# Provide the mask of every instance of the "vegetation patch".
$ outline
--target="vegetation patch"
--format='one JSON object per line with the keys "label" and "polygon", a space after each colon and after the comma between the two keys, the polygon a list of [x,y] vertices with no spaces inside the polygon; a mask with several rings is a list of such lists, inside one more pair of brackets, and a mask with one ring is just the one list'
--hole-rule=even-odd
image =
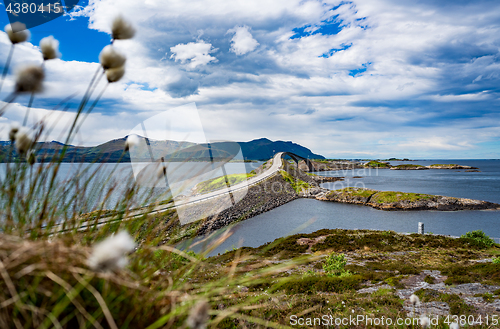
{"label": "vegetation patch", "polygon": [[197,193],[203,194],[207,193],[227,187],[229,185],[231,186],[237,184],[246,180],[251,177],[256,175],[253,173],[245,173],[241,174],[233,174],[219,177],[205,181],[201,182],[197,185],[195,189]]}
{"label": "vegetation patch", "polygon": [[291,279],[290,281],[283,284],[279,289],[284,291],[288,294],[296,294],[300,293],[304,294],[313,294],[319,292],[331,292],[340,293],[352,290],[356,290],[360,288],[363,278],[357,274],[345,277],[312,276]]}
{"label": "vegetation patch", "polygon": [[435,196],[427,194],[411,193],[400,192],[390,191],[382,191],[374,194],[371,199],[371,202],[376,203],[393,203],[403,201],[415,202],[416,201],[433,199]]}
{"label": "vegetation patch", "polygon": [[281,170],[280,172],[282,176],[282,178],[290,184],[294,190],[298,193],[309,188],[310,188],[310,184],[306,182],[299,179],[294,178],[291,174],[285,171]]}
{"label": "vegetation patch", "polygon": [[456,164],[432,164],[428,167],[455,167],[459,165]]}
{"label": "vegetation patch", "polygon": [[370,161],[364,165],[367,167],[376,168],[389,168],[391,167],[390,164],[384,163],[386,162],[374,161]]}
{"label": "vegetation patch", "polygon": [[426,168],[426,167],[422,165],[412,164],[403,164],[401,165],[394,166],[391,168],[402,169],[411,169]]}
{"label": "vegetation patch", "polygon": [[444,302],[448,304],[450,308],[450,315],[468,315],[474,313],[474,307],[467,304],[456,294],[447,294],[438,292],[434,290],[426,289],[421,289],[415,292],[415,293],[419,298],[424,303],[436,301],[440,302]]}
{"label": "vegetation patch", "polygon": [[448,276],[447,280],[444,283],[448,285],[478,282],[486,284],[496,285],[500,285],[500,264],[486,263],[468,265],[462,265],[450,266],[442,270],[442,274]]}
{"label": "vegetation patch", "polygon": [[375,190],[374,190],[363,188],[348,187],[343,189],[331,191],[328,195],[329,196],[339,196],[343,198],[346,197],[352,197],[369,198],[373,195],[379,191]]}
{"label": "vegetation patch", "polygon": [[339,254],[331,253],[326,259],[323,268],[327,276],[334,277],[344,277],[352,275],[345,267],[347,262],[344,254]]}
{"label": "vegetation patch", "polygon": [[472,244],[474,244],[481,248],[485,248],[494,246],[494,241],[481,230],[477,230],[475,231],[467,232],[466,234],[461,236],[462,239],[466,239],[467,240]]}

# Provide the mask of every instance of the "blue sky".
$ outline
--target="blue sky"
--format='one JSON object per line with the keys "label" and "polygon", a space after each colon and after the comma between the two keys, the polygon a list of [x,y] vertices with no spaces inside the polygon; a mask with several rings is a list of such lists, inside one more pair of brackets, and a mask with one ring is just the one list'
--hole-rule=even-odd
{"label": "blue sky", "polygon": [[[37,47],[41,38],[51,34],[60,41],[61,59],[48,62],[45,92],[36,96],[33,113],[37,119],[43,118],[55,126],[48,139],[59,139],[74,114],[74,106],[64,113],[50,110],[61,99],[77,91],[80,98],[96,67],[100,50],[110,42],[109,27],[115,15],[121,14],[134,24],[138,32],[134,39],[116,42],[115,46],[127,55],[127,73],[123,80],[107,89],[102,100],[84,124],[75,144],[93,145],[124,136],[141,121],[166,110],[192,102],[196,103],[206,134],[211,139],[244,141],[264,137],[274,140],[291,140],[327,157],[370,158],[398,156],[416,158],[500,158],[500,3],[496,1],[417,1],[375,0],[343,1],[317,0],[190,1],[188,6],[177,1],[92,0],[82,3],[71,14],[31,29],[31,42],[16,47],[13,65],[0,96],[3,100],[12,88],[15,68],[27,62],[42,61]],[[1,135],[5,136],[11,121],[22,121],[28,97],[21,97],[0,120]],[[0,64],[5,62],[9,47],[5,33],[0,33]],[[1,23],[7,24],[7,16],[3,12],[0,16]],[[170,129],[182,131],[174,123]]]}

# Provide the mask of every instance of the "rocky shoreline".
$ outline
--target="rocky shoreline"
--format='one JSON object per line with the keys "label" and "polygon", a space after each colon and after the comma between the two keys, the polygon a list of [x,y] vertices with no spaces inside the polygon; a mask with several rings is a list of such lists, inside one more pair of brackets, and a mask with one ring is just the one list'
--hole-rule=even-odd
{"label": "rocky shoreline", "polygon": [[258,215],[271,210],[298,198],[298,194],[293,190],[292,186],[279,175],[276,175],[271,178],[261,183],[250,187],[246,195],[235,205],[222,211],[217,215],[208,217],[202,224],[198,230],[198,234],[201,235],[209,233],[238,221],[244,220]]}
{"label": "rocky shoreline", "polygon": [[[197,235],[203,235],[239,221],[250,218],[271,210],[298,198],[311,198],[322,201],[336,202],[363,205],[386,211],[405,211],[430,210],[447,211],[470,210],[500,210],[500,204],[485,201],[434,195],[386,191],[379,191],[370,189],[349,187],[339,190],[329,190],[320,186],[320,183],[342,181],[344,177],[319,176],[310,173],[306,173],[287,161],[283,161],[283,174],[277,174],[269,179],[249,188],[247,193],[235,204],[229,207],[222,207],[222,203],[227,202],[227,200],[212,199],[210,207],[224,209],[216,215],[206,218],[200,223],[197,229]],[[201,210],[193,209],[194,213],[206,209],[206,205],[200,204]],[[404,165],[409,167],[414,165]]]}
{"label": "rocky shoreline", "polygon": [[451,211],[464,210],[500,210],[500,204],[493,203],[485,201],[462,198],[423,194],[398,192],[391,191],[387,192],[361,188],[348,188],[331,191],[320,188],[318,189],[313,189],[307,193],[303,193],[303,197],[312,197],[318,200],[344,203],[357,204],[368,206],[381,210],[392,211],[425,210]]}

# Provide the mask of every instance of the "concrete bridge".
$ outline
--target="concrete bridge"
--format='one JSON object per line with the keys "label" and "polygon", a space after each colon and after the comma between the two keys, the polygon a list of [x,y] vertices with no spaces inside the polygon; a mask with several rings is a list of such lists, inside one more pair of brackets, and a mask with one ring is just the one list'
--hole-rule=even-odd
{"label": "concrete bridge", "polygon": [[299,163],[299,161],[304,160],[306,164],[308,167],[309,172],[313,172],[316,171],[311,161],[307,158],[305,158],[290,152],[280,152],[283,153],[282,158],[286,157],[284,156],[289,156],[296,164],[298,169]]}
{"label": "concrete bridge", "polygon": [[[127,220],[141,217],[145,214],[157,214],[181,207],[184,207],[192,205],[212,199],[222,197],[229,194],[234,206],[233,194],[243,189],[246,189],[272,177],[278,174],[281,169],[283,169],[282,159],[288,156],[298,165],[299,161],[304,160],[308,167],[310,172],[315,171],[313,164],[310,160],[290,152],[279,152],[271,159],[272,163],[271,166],[265,171],[260,174],[240,183],[218,190],[203,194],[196,195],[159,206],[153,209],[140,209],[133,211],[126,217],[122,219],[117,219],[112,216],[104,216],[98,220],[97,226],[101,226],[107,224],[120,220]],[[81,223],[79,229],[82,230],[90,226],[96,225],[95,219],[91,221]],[[54,232],[59,232],[63,231],[62,225],[59,225],[59,230],[57,226],[53,228]],[[180,221],[182,225],[187,224],[197,220],[192,220],[185,222]]]}

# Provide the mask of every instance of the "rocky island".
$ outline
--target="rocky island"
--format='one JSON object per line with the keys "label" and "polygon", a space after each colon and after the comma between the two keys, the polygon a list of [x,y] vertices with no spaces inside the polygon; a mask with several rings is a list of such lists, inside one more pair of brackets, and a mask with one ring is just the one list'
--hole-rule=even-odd
{"label": "rocky island", "polygon": [[500,204],[493,203],[485,201],[426,194],[398,192],[392,191],[381,191],[363,188],[357,188],[349,187],[344,189],[325,192],[316,194],[315,198],[319,200],[346,203],[366,205],[381,210],[436,210],[445,211],[468,210],[500,209]]}

